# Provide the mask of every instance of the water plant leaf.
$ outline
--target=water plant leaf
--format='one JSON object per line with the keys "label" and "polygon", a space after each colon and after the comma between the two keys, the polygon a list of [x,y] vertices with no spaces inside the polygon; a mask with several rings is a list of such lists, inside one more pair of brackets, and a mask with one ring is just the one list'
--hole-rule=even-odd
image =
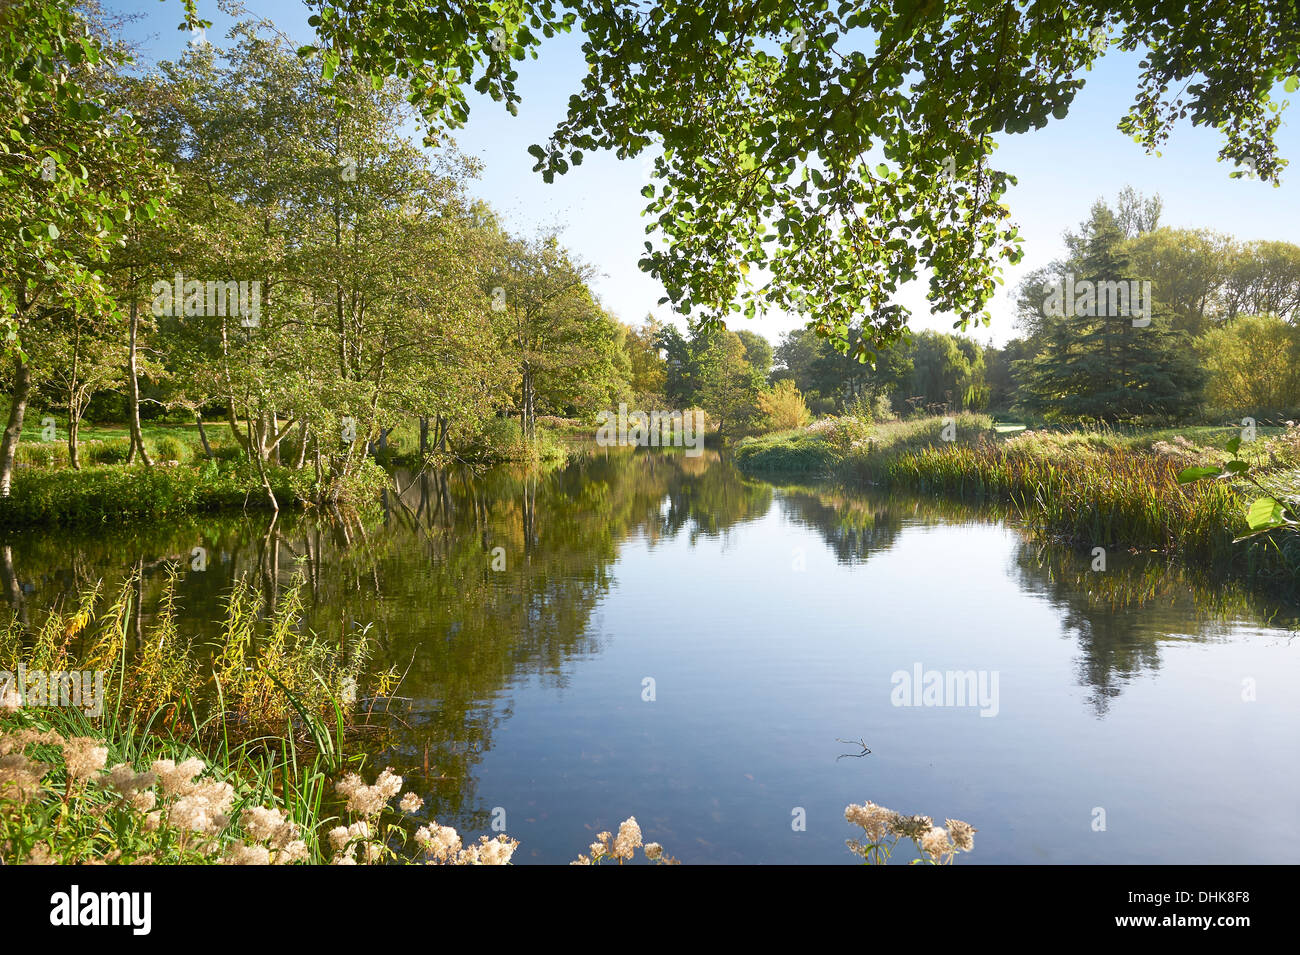
{"label": "water plant leaf", "polygon": [[1221,472],[1219,468],[1203,466],[1195,466],[1183,469],[1178,476],[1178,480],[1180,484],[1184,484],[1193,483],[1202,479],[1218,477]]}
{"label": "water plant leaf", "polygon": [[1283,509],[1279,502],[1271,497],[1259,497],[1249,506],[1246,516],[1248,524],[1252,531],[1260,530],[1279,525],[1285,522]]}

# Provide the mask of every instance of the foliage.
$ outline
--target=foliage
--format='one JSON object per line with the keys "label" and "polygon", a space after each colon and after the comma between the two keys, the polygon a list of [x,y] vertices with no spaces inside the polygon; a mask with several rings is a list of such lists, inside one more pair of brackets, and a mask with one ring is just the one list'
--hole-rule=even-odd
{"label": "foliage", "polygon": [[736,463],[746,471],[772,473],[830,474],[842,458],[833,443],[821,435],[800,432],[793,435],[777,434],[746,438],[735,447],[734,458]]}
{"label": "foliage", "polygon": [[[1036,353],[1019,364],[1021,403],[1032,412],[1060,418],[1118,421],[1150,416],[1184,417],[1199,404],[1203,375],[1194,360],[1186,332],[1174,329],[1168,315],[1148,297],[1143,311],[1128,291],[1129,282],[1138,282],[1124,248],[1125,236],[1113,211],[1099,201],[1073,243],[1072,257],[1028,278],[1021,288],[1021,312],[1036,342]],[[1113,294],[1103,297],[1106,286],[1124,286],[1124,308]],[[1077,286],[1092,298],[1072,292]],[[1055,295],[1056,312],[1049,307]]]}
{"label": "foliage", "polygon": [[1275,469],[1262,469],[1241,457],[1242,438],[1238,436],[1229,442],[1227,448],[1231,458],[1221,466],[1194,466],[1183,469],[1179,474],[1180,483],[1191,484],[1208,480],[1245,483],[1255,492],[1245,507],[1244,514],[1248,532],[1241,535],[1237,540],[1271,534],[1279,530],[1289,531],[1294,539],[1300,529],[1300,469],[1280,473]]}
{"label": "foliage", "polygon": [[1300,408],[1300,333],[1295,326],[1277,317],[1243,316],[1207,331],[1196,343],[1207,376],[1206,399],[1211,407],[1258,416],[1277,410]]}
{"label": "foliage", "polygon": [[[240,507],[261,502],[261,477],[247,461],[228,462],[212,461],[201,467],[149,468],[142,466],[92,465],[77,472],[27,469],[15,477],[13,495],[0,501],[0,526],[97,524],[125,520],[152,519],[199,511]],[[313,478],[307,473],[274,466],[268,468],[266,477],[281,501],[305,501],[313,499]],[[373,472],[369,472],[370,490],[374,490]],[[348,488],[358,486],[355,476]]]}
{"label": "foliage", "polygon": [[643,267],[662,281],[675,308],[713,321],[771,306],[805,311],[820,332],[843,338],[852,320],[865,312],[872,321],[858,348],[868,355],[895,338],[906,323],[907,310],[889,305],[901,285],[928,271],[933,310],[976,321],[996,286],[995,265],[1021,255],[1002,197],[1013,179],[991,165],[996,137],[1037,129],[1065,116],[1089,69],[1109,46],[1144,51],[1135,102],[1119,127],[1153,152],[1182,116],[1221,133],[1220,157],[1276,184],[1282,165],[1273,139],[1281,118],[1270,91],[1280,80],[1295,85],[1297,28],[1291,0],[1222,9],[1122,1],[993,7],[978,2],[844,5],[812,8],[787,0],[762,0],[742,8],[584,1],[446,4],[441,0],[382,0],[359,10],[338,0],[322,0],[313,20],[329,70],[340,55],[362,73],[405,80],[431,128],[465,122],[467,84],[517,110],[515,61],[537,54],[543,38],[581,23],[588,70],[548,142],[530,147],[546,182],[582,164],[585,150],[608,149],[621,158],[659,146],[646,211],[662,243],[647,242]]}
{"label": "foliage", "polygon": [[765,417],[764,423],[767,429],[775,431],[800,428],[809,423],[810,414],[803,398],[791,379],[785,379],[775,383],[770,390],[760,393],[758,397],[759,408]]}

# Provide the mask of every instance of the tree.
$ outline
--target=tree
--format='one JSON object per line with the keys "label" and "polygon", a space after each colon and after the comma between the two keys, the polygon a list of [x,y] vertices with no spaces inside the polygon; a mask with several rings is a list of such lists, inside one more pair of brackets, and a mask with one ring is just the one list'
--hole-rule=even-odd
{"label": "tree", "polygon": [[617,324],[599,308],[586,285],[595,270],[571,257],[553,233],[532,241],[504,239],[498,267],[489,292],[493,300],[500,303],[505,317],[506,347],[514,360],[520,386],[518,410],[524,437],[533,438],[539,400],[555,406],[580,405],[608,406],[610,395],[619,392],[621,380],[617,373]]}
{"label": "tree", "polygon": [[720,436],[725,440],[740,436],[755,428],[760,415],[759,398],[765,384],[764,375],[747,361],[745,345],[739,335],[723,327],[701,324],[692,329],[691,351],[695,382],[694,403],[704,408],[710,420],[716,422]]}
{"label": "tree", "polygon": [[655,347],[664,355],[665,391],[667,398],[679,408],[690,407],[699,386],[698,373],[691,341],[674,326],[666,324],[658,328],[654,341]]}
{"label": "tree", "polygon": [[124,364],[118,330],[113,325],[95,322],[89,314],[77,309],[65,309],[52,318],[46,327],[34,331],[31,349],[41,390],[52,405],[65,407],[68,416],[67,443],[71,468],[80,469],[79,442],[79,426],[87,405],[95,392],[118,384],[123,378]]}
{"label": "tree", "polygon": [[1300,247],[1290,243],[1275,241],[1253,241],[1237,249],[1229,262],[1224,292],[1224,313],[1230,318],[1243,314],[1278,316],[1294,323],[1300,322]]}
{"label": "tree", "polygon": [[1158,194],[1148,199],[1130,186],[1124,186],[1117,197],[1116,210],[1116,222],[1122,234],[1129,240],[1156,230],[1163,208],[1163,201]]}
{"label": "tree", "polygon": [[663,326],[653,315],[647,315],[645,321],[641,326],[628,329],[625,341],[629,359],[629,383],[638,404],[642,408],[656,404],[663,400],[666,391],[667,375],[666,364],[657,341]]}
{"label": "tree", "polygon": [[951,410],[982,407],[988,401],[984,384],[982,348],[973,342],[954,335],[925,330],[914,336],[911,349],[912,371],[907,399],[928,410]]}
{"label": "tree", "polygon": [[774,384],[772,388],[759,394],[758,401],[760,410],[765,417],[765,427],[770,430],[785,430],[803,427],[809,421],[811,416],[802,396],[791,379],[782,379]]}
{"label": "tree", "polygon": [[15,0],[0,7],[0,100],[5,106],[0,133],[0,313],[3,317],[6,358],[12,360],[9,416],[0,445],[0,497],[10,494],[14,461],[33,384],[32,369],[23,348],[23,338],[69,307],[86,313],[117,314],[118,305],[100,267],[131,222],[156,216],[172,187],[165,169],[159,167],[132,115],[109,108],[102,76],[127,60],[125,53],[96,34],[70,1]]}
{"label": "tree", "polygon": [[774,349],[770,342],[762,335],[749,329],[742,328],[735,330],[744,347],[745,358],[752,368],[761,374],[766,380],[772,368],[774,357]]}
{"label": "tree", "polygon": [[1197,341],[1197,348],[1207,375],[1206,400],[1212,408],[1261,416],[1266,413],[1300,408],[1300,329],[1275,316],[1241,316],[1209,331]]}
{"label": "tree", "polygon": [[831,341],[819,336],[812,329],[797,329],[788,333],[774,353],[779,366],[772,376],[773,382],[788,376],[814,405],[827,404],[826,409],[842,410],[861,400],[872,400],[881,395],[897,399],[906,389],[906,383],[912,373],[911,346],[906,338],[877,352],[873,365],[857,358],[855,346],[861,334],[860,322],[854,324],[842,351]]}
{"label": "tree", "polygon": [[[1125,249],[1125,237],[1113,212],[1103,203],[1096,203],[1080,234],[1084,237],[1076,260],[1060,264],[1060,277],[1046,287],[1022,286],[1021,308],[1031,316],[1027,323],[1038,342],[1037,355],[1017,368],[1022,382],[1022,403],[1030,410],[1051,416],[1119,421],[1145,416],[1184,416],[1199,403],[1203,376],[1193,357],[1187,333],[1174,329],[1167,311],[1148,296],[1144,315],[1131,298],[1123,306],[1116,290],[1137,281]],[[1061,307],[1052,309],[1054,299]]]}
{"label": "tree", "polygon": [[1129,244],[1127,249],[1136,271],[1151,278],[1155,295],[1171,311],[1175,325],[1196,336],[1222,317],[1221,293],[1229,277],[1229,270],[1235,254],[1232,237],[1211,231],[1162,228],[1136,236]]}
{"label": "tree", "polygon": [[1009,411],[1018,403],[1020,383],[1017,369],[1020,363],[1032,357],[1032,344],[1022,338],[1013,338],[1001,349],[989,345],[985,347],[986,379],[989,390],[988,408],[998,411]]}
{"label": "tree", "polygon": [[[995,136],[1025,132],[1066,116],[1093,63],[1111,45],[1143,53],[1135,101],[1119,128],[1153,152],[1182,116],[1225,137],[1218,157],[1275,184],[1285,163],[1276,155],[1275,135],[1280,119],[1270,91],[1281,80],[1293,91],[1300,31],[1294,0],[1267,0],[1247,5],[1178,5],[1148,0],[1019,4],[976,1],[807,5],[790,0],[759,0],[745,5],[526,0],[504,6],[482,0],[377,0],[359,7],[348,0],[319,0],[315,25],[328,70],[344,55],[360,72],[402,78],[431,126],[462,124],[469,111],[463,88],[469,85],[517,110],[515,61],[536,54],[544,38],[581,24],[589,70],[548,142],[529,147],[546,182],[583,163],[584,150],[604,149],[624,158],[659,144],[655,179],[644,191],[661,244],[648,243],[642,266],[663,281],[668,298],[681,313],[715,323],[736,312],[751,318],[762,305],[804,311],[820,333],[844,340],[855,316],[872,319],[857,347],[866,356],[898,336],[909,315],[890,303],[900,287],[928,269],[933,309],[956,314],[963,323],[985,319],[998,264],[1021,257],[1002,199],[1012,179],[991,164]],[[875,151],[885,160],[872,165],[863,158]]]}

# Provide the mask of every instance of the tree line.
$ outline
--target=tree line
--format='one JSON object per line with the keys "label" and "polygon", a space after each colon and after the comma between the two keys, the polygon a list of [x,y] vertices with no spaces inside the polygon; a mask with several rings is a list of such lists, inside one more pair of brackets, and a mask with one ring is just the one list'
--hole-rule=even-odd
{"label": "tree line", "polygon": [[[1300,407],[1300,246],[1280,241],[1244,241],[1211,230],[1161,227],[1162,202],[1125,188],[1113,204],[1098,200],[1078,228],[1065,233],[1066,256],[1028,274],[1017,289],[1018,331],[1002,348],[980,343],[966,335],[925,331],[904,336],[900,344],[882,353],[874,367],[861,364],[804,329],[793,331],[776,347],[774,378],[790,378],[815,412],[832,413],[865,402],[881,413],[987,410],[1065,421],[1185,421],[1222,414],[1293,415]],[[1056,307],[1063,289],[1101,289],[1122,282],[1135,288],[1150,283],[1149,313],[1140,317],[1135,308],[1105,308],[1106,303],[1075,296],[1069,308]]]}
{"label": "tree line", "polygon": [[[534,434],[539,414],[579,414],[610,406],[628,391],[627,329],[603,308],[589,286],[594,271],[564,248],[557,235],[514,236],[468,188],[477,166],[447,142],[424,150],[405,134],[414,115],[398,87],[305,61],[269,23],[246,18],[234,27],[226,50],[203,42],[149,71],[131,71],[125,51],[98,21],[75,19],[65,26],[72,43],[58,63],[77,91],[42,105],[52,125],[38,130],[24,169],[11,152],[0,187],[56,208],[52,194],[84,176],[121,205],[110,216],[98,194],[84,198],[83,219],[12,223],[16,241],[0,263],[0,294],[10,309],[12,359],[3,378],[10,408],[0,456],[0,489],[7,493],[27,408],[31,403],[66,413],[69,462],[79,468],[78,428],[87,411],[113,413],[130,426],[129,462],[153,463],[142,433],[142,415],[187,415],[196,422],[206,451],[213,426],[226,430],[269,492],[267,467],[314,468],[324,496],[336,495],[372,449],[402,422],[418,422],[422,453],[471,446],[494,420],[511,415],[525,438]],[[89,104],[109,121],[101,145],[75,121]]]}

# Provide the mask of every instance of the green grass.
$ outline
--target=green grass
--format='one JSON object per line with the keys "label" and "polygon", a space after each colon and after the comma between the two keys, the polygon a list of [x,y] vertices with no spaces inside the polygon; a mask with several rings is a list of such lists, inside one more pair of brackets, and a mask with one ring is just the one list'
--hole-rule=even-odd
{"label": "green grass", "polygon": [[912,448],[928,446],[943,441],[946,421],[951,420],[955,441],[967,442],[992,429],[992,419],[985,415],[962,413],[950,418],[928,418],[874,423],[863,419],[846,416],[824,418],[804,428],[771,433],[742,440],[734,450],[736,463],[750,472],[818,476],[851,473],[864,461]]}
{"label": "green grass", "polygon": [[[176,626],[169,593],[149,617],[149,632],[139,649],[130,649],[135,581],[129,580],[108,600],[92,589],[66,612],[55,611],[31,628],[15,618],[0,631],[0,648],[6,661],[22,661],[29,672],[99,672],[103,692],[95,705],[70,706],[8,696],[0,702],[0,752],[11,754],[7,788],[0,787],[0,862],[11,864],[42,858],[63,863],[95,861],[207,864],[232,856],[246,843],[261,843],[284,860],[324,862],[329,856],[326,832],[343,805],[330,795],[331,782],[360,759],[344,755],[354,717],[340,705],[337,687],[364,662],[364,654],[345,661],[339,652],[299,633],[301,603],[294,592],[271,613],[265,615],[253,587],[237,588],[228,606],[224,642],[215,654],[202,654]],[[100,770],[126,763],[133,773],[146,773],[158,759],[180,763],[195,757],[209,765],[192,790],[144,781],[142,801],[123,799]],[[176,801],[189,792],[212,803],[228,821],[201,832],[185,830]],[[244,823],[243,809],[272,809],[293,824],[295,847],[285,848],[289,838],[258,838]],[[88,756],[89,770],[79,772],[77,753]],[[156,804],[159,825],[148,823]]]}
{"label": "green grass", "polygon": [[[157,519],[188,513],[247,507],[266,507],[269,503],[255,469],[245,462],[212,461],[199,466],[155,467],[115,465],[84,465],[81,470],[16,469],[9,498],[0,498],[0,526],[61,525],[90,525],[127,520]],[[315,473],[268,465],[268,475],[281,507],[310,499]]]}
{"label": "green grass", "polygon": [[745,439],[736,446],[732,456],[739,466],[751,471],[769,473],[815,475],[829,475],[843,461],[843,453],[824,438],[802,433],[776,432],[761,437]]}

